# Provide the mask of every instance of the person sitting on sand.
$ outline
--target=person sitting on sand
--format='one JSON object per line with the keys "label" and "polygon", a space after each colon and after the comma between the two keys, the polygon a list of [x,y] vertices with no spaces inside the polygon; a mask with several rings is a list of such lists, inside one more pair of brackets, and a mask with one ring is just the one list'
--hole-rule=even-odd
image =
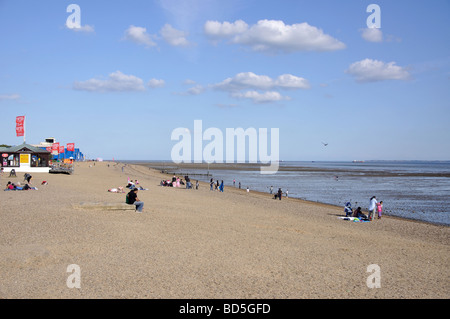
{"label": "person sitting on sand", "polygon": [[127,203],[131,205],[135,205],[136,206],[136,210],[138,213],[142,213],[144,205],[144,202],[140,200],[137,196],[138,189],[137,188],[133,188],[127,195],[128,197],[128,201]]}
{"label": "person sitting on sand", "polygon": [[364,214],[362,213],[361,208],[362,207],[359,207],[354,211],[353,216],[354,217],[356,217],[364,220],[368,220],[368,217]]}
{"label": "person sitting on sand", "polygon": [[346,217],[352,216],[353,215],[353,211],[351,205],[351,204],[352,203],[348,202],[345,204],[344,211],[346,215]]}

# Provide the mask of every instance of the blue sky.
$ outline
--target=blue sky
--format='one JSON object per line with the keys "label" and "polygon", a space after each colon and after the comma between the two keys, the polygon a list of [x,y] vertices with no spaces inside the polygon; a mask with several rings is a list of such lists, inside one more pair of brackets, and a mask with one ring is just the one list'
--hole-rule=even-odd
{"label": "blue sky", "polygon": [[[1,143],[16,145],[24,140],[15,136],[15,116],[26,115],[26,142],[34,145],[48,137],[54,137],[62,144],[73,143],[91,158],[154,160],[170,159],[172,147],[178,142],[171,140],[171,133],[180,126],[193,130],[194,120],[202,120],[203,129],[214,127],[225,132],[226,128],[279,128],[280,160],[361,160],[384,159],[409,160],[450,160],[450,129],[448,123],[450,112],[450,18],[450,2],[442,0],[424,1],[260,1],[179,1],[0,1],[0,109]],[[367,28],[367,6],[376,3],[381,10],[381,28]],[[80,7],[80,28],[69,28],[66,21],[74,11],[66,12],[72,2]]]}

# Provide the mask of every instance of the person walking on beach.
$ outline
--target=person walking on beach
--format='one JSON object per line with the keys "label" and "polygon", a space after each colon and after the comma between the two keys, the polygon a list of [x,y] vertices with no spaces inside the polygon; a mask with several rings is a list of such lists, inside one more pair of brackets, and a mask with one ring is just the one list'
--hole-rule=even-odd
{"label": "person walking on beach", "polygon": [[219,187],[220,192],[223,192],[224,188],[224,183],[222,179],[220,186]]}
{"label": "person walking on beach", "polygon": [[233,187],[235,187],[235,179],[233,179]]}
{"label": "person walking on beach", "polygon": [[199,182],[200,181],[196,180],[196,190],[198,190],[199,186]]}
{"label": "person walking on beach", "polygon": [[281,200],[282,194],[282,189],[280,188],[279,187],[277,195],[279,200]]}
{"label": "person walking on beach", "polygon": [[213,191],[213,187],[214,183],[212,178],[210,181],[210,191]]}
{"label": "person walking on beach", "polygon": [[286,198],[288,198],[288,188],[286,191]]}
{"label": "person walking on beach", "polygon": [[31,183],[32,176],[30,174],[26,173],[24,175],[24,183],[25,181],[28,182],[30,185]]}
{"label": "person walking on beach", "polygon": [[272,196],[273,192],[273,186],[270,186],[270,193]]}
{"label": "person walking on beach", "polygon": [[241,189],[241,182],[239,182],[239,189]]}
{"label": "person walking on beach", "polygon": [[377,209],[378,215],[378,219],[381,219],[382,213],[383,201],[379,201],[381,202],[377,203]]}
{"label": "person walking on beach", "polygon": [[368,216],[369,220],[372,220],[373,217],[375,212],[377,202],[376,197],[377,196],[373,196],[370,200],[369,209],[368,207],[369,212]]}
{"label": "person walking on beach", "polygon": [[137,188],[133,188],[128,194],[128,204],[133,204],[136,206],[136,210],[138,213],[142,213],[144,205],[144,202],[140,201],[140,200],[137,196],[138,189]]}

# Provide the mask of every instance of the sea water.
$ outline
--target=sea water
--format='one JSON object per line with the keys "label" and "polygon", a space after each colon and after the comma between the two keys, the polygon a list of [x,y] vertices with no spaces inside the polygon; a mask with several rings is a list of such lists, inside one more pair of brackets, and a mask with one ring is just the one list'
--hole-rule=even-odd
{"label": "sea water", "polygon": [[283,194],[288,190],[289,196],[306,200],[345,207],[345,202],[351,202],[353,208],[360,207],[367,211],[371,196],[376,196],[378,201],[383,201],[383,214],[450,226],[450,162],[394,161],[376,161],[360,163],[346,162],[281,162],[279,171],[275,174],[269,175],[260,174],[260,170],[232,169],[213,169],[209,171],[212,176],[206,176],[206,169],[181,169],[177,172],[182,176],[189,174],[192,180],[199,180],[209,182],[210,178],[224,182],[225,187],[233,187],[233,179],[237,188],[241,182],[241,188],[269,193],[271,185],[274,193],[281,187]]}

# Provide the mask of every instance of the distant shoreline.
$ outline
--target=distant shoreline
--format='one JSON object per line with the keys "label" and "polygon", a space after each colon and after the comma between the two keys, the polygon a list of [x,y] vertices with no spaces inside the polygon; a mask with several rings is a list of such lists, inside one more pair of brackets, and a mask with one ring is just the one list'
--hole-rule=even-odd
{"label": "distant shoreline", "polygon": [[[172,162],[132,161],[120,161],[124,163],[140,165],[160,170],[169,170],[173,172],[180,169],[213,170],[232,170],[255,171],[259,171],[261,167],[266,165],[254,163],[212,163],[208,165],[207,163],[184,163],[176,164]],[[365,170],[354,168],[356,169],[328,168],[320,168],[297,165],[295,166],[279,166],[278,171],[287,171],[324,172],[347,173],[351,176],[362,176],[397,177],[419,176],[426,177],[446,177],[450,178],[450,173],[431,173],[427,172],[421,173],[397,172],[399,173],[390,172],[388,173],[381,170]],[[281,162],[285,164],[290,162]],[[344,162],[348,164],[352,162]]]}

